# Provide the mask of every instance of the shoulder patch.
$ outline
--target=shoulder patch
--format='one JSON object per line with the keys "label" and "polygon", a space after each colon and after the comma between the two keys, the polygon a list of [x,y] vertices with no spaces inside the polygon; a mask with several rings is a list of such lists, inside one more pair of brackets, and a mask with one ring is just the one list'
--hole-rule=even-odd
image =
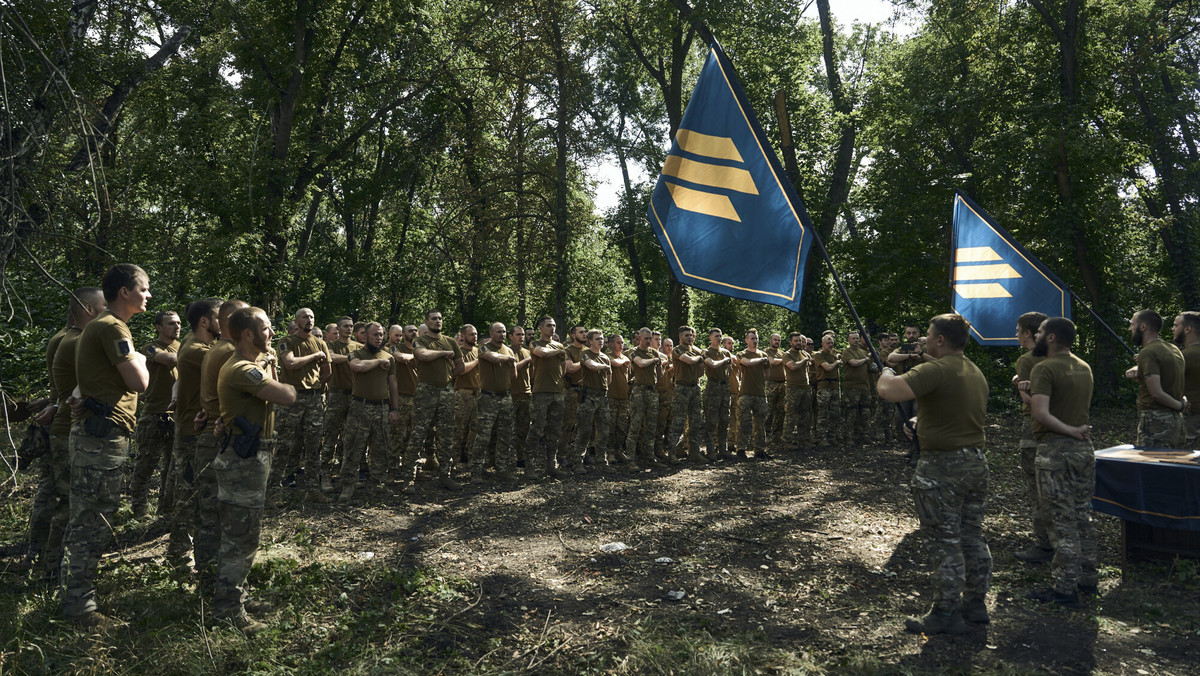
{"label": "shoulder patch", "polygon": [[115,341],[115,346],[118,356],[125,356],[131,354],[134,350],[132,342],[127,338],[120,338]]}
{"label": "shoulder patch", "polygon": [[248,376],[253,380],[257,382],[261,382],[264,380],[265,376],[264,372],[258,367],[253,367],[247,371]]}
{"label": "shoulder patch", "polygon": [[152,345],[151,345],[147,347],[147,350],[148,354],[152,356],[152,355],[156,354],[159,350],[156,346]]}

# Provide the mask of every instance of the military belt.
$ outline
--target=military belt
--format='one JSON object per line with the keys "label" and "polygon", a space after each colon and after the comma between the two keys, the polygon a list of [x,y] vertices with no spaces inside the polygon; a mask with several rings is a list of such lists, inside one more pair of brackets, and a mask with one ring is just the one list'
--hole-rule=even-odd
{"label": "military belt", "polygon": [[348,395],[352,393],[352,389],[334,388],[329,391],[332,393],[336,393]]}
{"label": "military belt", "polygon": [[657,387],[654,385],[648,385],[637,383],[633,383],[632,387],[639,388],[649,389],[653,390]]}
{"label": "military belt", "polygon": [[389,401],[386,399],[367,399],[362,397],[356,396],[351,396],[352,400],[356,402],[360,402],[375,405],[379,405],[387,403]]}
{"label": "military belt", "polygon": [[485,390],[480,390],[481,393],[487,395],[497,397],[501,397],[509,395],[509,392],[497,392]]}
{"label": "military belt", "polygon": [[698,387],[698,383],[678,382],[675,383],[676,386],[689,387]]}
{"label": "military belt", "polygon": [[317,395],[321,395],[323,390],[319,389],[307,389],[297,388],[297,396]]}

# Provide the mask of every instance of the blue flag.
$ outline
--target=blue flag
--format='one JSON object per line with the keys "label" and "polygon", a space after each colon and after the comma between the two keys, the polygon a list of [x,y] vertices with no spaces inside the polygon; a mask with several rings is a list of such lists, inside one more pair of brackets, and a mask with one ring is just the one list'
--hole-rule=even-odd
{"label": "blue flag", "polygon": [[799,311],[805,265],[814,230],[802,204],[783,171],[736,78],[731,63],[717,45],[713,46],[691,97],[650,202],[647,215],[676,278],[684,284],[727,296],[782,306]]}
{"label": "blue flag", "polygon": [[971,323],[971,334],[980,345],[995,346],[1019,345],[1015,336],[1018,317],[1026,312],[1037,311],[1052,317],[1071,317],[1070,291],[1066,285],[977,205],[961,193],[956,193],[953,214],[952,256],[952,309]]}

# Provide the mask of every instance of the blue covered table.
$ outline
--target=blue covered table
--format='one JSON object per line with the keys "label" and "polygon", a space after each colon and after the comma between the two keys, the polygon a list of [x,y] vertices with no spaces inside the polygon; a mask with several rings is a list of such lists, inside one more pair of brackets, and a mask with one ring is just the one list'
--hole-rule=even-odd
{"label": "blue covered table", "polygon": [[1123,551],[1126,559],[1147,557],[1181,555],[1200,558],[1200,451],[1149,448],[1124,445],[1096,451],[1096,488],[1092,505],[1095,510],[1122,518]]}

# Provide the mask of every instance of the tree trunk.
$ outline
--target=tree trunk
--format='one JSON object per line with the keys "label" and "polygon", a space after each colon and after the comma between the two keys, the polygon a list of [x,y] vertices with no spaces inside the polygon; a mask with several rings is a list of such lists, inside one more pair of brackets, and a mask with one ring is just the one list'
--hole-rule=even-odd
{"label": "tree trunk", "polygon": [[557,88],[554,114],[555,118],[554,136],[555,144],[555,191],[553,209],[553,224],[555,235],[555,268],[554,316],[561,332],[567,328],[567,299],[570,292],[570,285],[568,187],[567,181],[569,112],[568,57],[562,29],[562,18],[559,5],[555,3],[551,20],[552,42],[551,48],[554,55],[555,81]]}

